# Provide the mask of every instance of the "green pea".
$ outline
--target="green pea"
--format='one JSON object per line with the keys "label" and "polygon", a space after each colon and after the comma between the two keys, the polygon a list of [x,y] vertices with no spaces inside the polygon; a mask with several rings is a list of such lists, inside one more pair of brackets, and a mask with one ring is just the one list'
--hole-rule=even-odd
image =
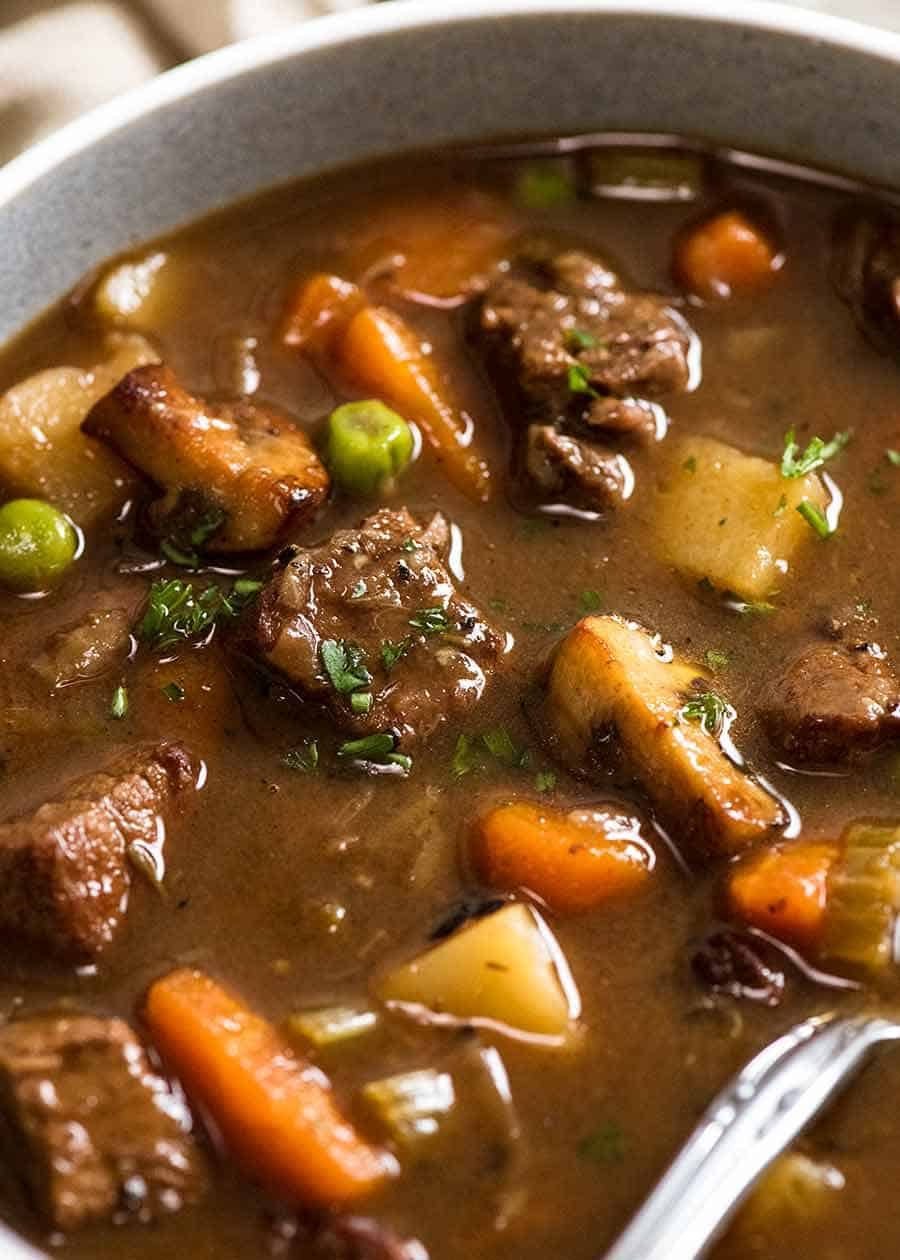
{"label": "green pea", "polygon": [[53,583],[64,572],[75,556],[78,542],[76,532],[67,518],[49,503],[34,499],[15,499],[0,506],[0,584],[18,591],[37,591]]}
{"label": "green pea", "polygon": [[329,416],[327,457],[332,474],[342,489],[353,496],[366,497],[373,495],[403,470],[412,458],[415,445],[413,431],[408,422],[377,399],[343,404]]}

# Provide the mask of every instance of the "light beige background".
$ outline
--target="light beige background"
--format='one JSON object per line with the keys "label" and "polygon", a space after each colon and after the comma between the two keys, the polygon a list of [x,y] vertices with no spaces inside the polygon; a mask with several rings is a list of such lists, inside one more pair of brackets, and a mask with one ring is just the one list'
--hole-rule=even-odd
{"label": "light beige background", "polygon": [[[68,0],[0,0],[0,163],[77,114],[184,59],[234,41],[327,12],[353,8],[369,0]],[[793,0],[813,9],[900,29],[900,0]]]}

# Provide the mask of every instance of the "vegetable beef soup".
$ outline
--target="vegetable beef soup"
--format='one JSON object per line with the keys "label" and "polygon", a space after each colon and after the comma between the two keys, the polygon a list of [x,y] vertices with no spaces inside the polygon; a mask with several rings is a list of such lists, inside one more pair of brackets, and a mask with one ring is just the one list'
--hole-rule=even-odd
{"label": "vegetable beef soup", "polygon": [[[0,1087],[2,1217],[31,1240],[69,1256],[401,1260],[597,1260],[629,1218],[723,1082],[754,1053],[804,1016],[896,999],[895,921],[900,904],[900,591],[890,557],[900,522],[900,215],[868,190],[684,147],[623,146],[601,136],[572,152],[488,148],[405,157],[278,190],[104,266],[4,351],[0,364],[0,770]],[[900,1060],[886,1054],[764,1179],[715,1252],[719,1258],[882,1260],[900,1244],[895,1185],[900,1165]]]}

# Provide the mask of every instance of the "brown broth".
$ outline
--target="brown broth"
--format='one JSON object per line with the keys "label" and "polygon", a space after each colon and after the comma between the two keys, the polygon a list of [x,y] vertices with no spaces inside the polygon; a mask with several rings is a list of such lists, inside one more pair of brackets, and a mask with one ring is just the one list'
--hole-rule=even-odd
{"label": "brown broth", "polygon": [[[463,531],[466,593],[516,638],[515,651],[468,730],[503,725],[532,751],[531,767],[453,779],[451,760],[458,729],[446,730],[418,755],[409,781],[292,773],[281,764],[284,752],[317,726],[288,702],[264,698],[220,647],[180,650],[167,678],[191,678],[181,705],[142,704],[149,653],[126,667],[133,705],[122,723],[106,719],[113,679],[59,693],[41,730],[2,730],[1,815],[32,808],[62,783],[139,738],[178,735],[199,748],[208,765],[208,784],[168,837],[168,900],[138,885],[123,935],[94,971],[80,973],[3,948],[0,1011],[35,1011],[62,1001],[134,1020],[147,984],[177,964],[194,963],[220,978],[276,1022],[296,1009],[360,997],[389,961],[414,955],[468,886],[459,857],[467,829],[486,801],[535,795],[533,773],[550,764],[522,708],[549,650],[578,616],[581,592],[598,591],[604,609],[641,622],[696,661],[711,647],[729,653],[722,684],[737,711],[735,742],[801,813],[804,837],[836,839],[848,821],[865,816],[900,818],[895,754],[887,751],[829,778],[780,770],[753,714],[759,683],[810,637],[812,611],[871,599],[888,653],[897,654],[900,592],[891,576],[890,541],[900,524],[900,471],[884,461],[885,447],[900,446],[897,364],[871,350],[832,291],[827,268],[832,218],[848,194],[724,165],[699,204],[649,204],[597,199],[542,212],[510,207],[520,227],[579,242],[612,259],[634,285],[668,291],[672,236],[706,207],[746,196],[762,198],[780,226],[787,261],[775,284],[761,295],[688,311],[703,344],[703,382],[697,392],[666,399],[674,434],[710,434],[760,455],[779,458],[788,426],[807,438],[851,428],[852,444],[833,472],[845,499],[839,534],[809,547],[769,617],[738,616],[665,568],[654,551],[651,489],[664,446],[635,456],[637,489],[629,505],[598,523],[525,518],[502,491],[510,443],[496,398],[463,335],[464,312],[399,307],[428,341],[471,413],[500,490],[489,507],[474,507],[446,484],[426,454],[404,478],[398,500],[421,516],[440,506]],[[625,904],[551,921],[585,1004],[579,1038],[562,1051],[486,1034],[503,1056],[521,1124],[520,1153],[504,1164],[466,1116],[365,1209],[425,1243],[433,1260],[595,1259],[618,1233],[728,1074],[793,1022],[813,1012],[856,1004],[860,997],[815,987],[789,969],[787,997],[776,1011],[741,1003],[710,1011],[688,965],[692,947],[717,917],[719,866],[681,866],[660,839],[659,864],[646,891]],[[314,431],[338,398],[306,359],[277,346],[274,332],[289,286],[302,273],[365,256],[374,235],[392,236],[391,215],[409,200],[428,207],[483,188],[507,198],[513,163],[456,155],[390,161],[279,190],[177,234],[169,243],[178,293],[150,332],[169,363],[193,391],[215,393],[215,342],[232,333],[258,337],[261,395]],[[900,1092],[900,1061],[885,1056],[809,1137],[811,1146],[841,1167],[847,1185],[825,1220],[794,1221],[756,1244],[736,1236],[718,1246],[720,1260],[763,1254],[772,1260],[815,1254],[828,1260],[883,1260],[900,1242],[894,1187],[900,1167],[900,1129],[884,1101]],[[156,1260],[173,1253],[227,1260],[275,1255],[268,1199],[220,1158],[206,1200],[153,1227],[97,1227],[65,1240],[64,1255]],[[99,590],[137,610],[149,578],[117,574],[115,566],[132,527],[128,521],[114,536],[88,538],[87,554],[52,596],[32,603],[0,594],[1,665],[14,695],[17,672],[38,643],[93,604]],[[459,1032],[416,1027],[395,1015],[372,1037],[320,1057],[340,1097],[367,1127],[356,1097],[364,1082],[461,1054]],[[48,365],[92,362],[98,332],[62,303],[0,356],[0,388]],[[610,795],[557,769],[553,805],[587,804]],[[357,506],[334,502],[298,541],[318,540],[362,515]],[[9,1186],[2,1215],[34,1240],[47,1239],[18,1192]],[[609,1159],[584,1157],[583,1139],[611,1124],[622,1137]],[[228,700],[211,714],[198,686],[205,671]],[[747,329],[776,330],[754,353],[745,353]],[[511,1202],[517,1207],[502,1230],[496,1219]]]}

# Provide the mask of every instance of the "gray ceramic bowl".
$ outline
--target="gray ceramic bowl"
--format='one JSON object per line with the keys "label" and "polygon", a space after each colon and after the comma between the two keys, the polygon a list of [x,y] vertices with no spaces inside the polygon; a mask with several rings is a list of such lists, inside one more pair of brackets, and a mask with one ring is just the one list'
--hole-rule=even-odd
{"label": "gray ceramic bowl", "polygon": [[[0,343],[44,309],[101,259],[264,187],[368,156],[455,141],[525,134],[603,130],[676,132],[835,170],[900,189],[900,37],[760,0],[707,3],[696,0],[455,0],[377,6],[240,45],[187,65],[80,120],[0,170]],[[0,1257],[19,1260],[37,1255],[0,1229]]]}

